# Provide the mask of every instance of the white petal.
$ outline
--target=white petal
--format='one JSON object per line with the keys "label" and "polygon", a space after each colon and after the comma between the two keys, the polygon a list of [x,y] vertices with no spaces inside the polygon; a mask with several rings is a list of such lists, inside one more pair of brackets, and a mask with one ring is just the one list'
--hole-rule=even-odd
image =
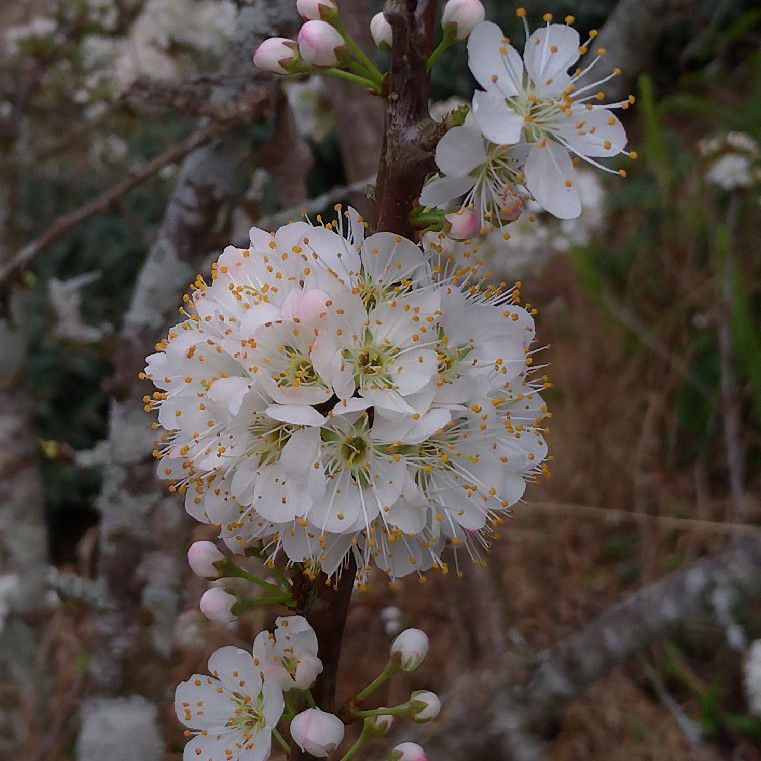
{"label": "white petal", "polygon": [[[580,196],[576,181],[576,173],[567,150],[557,143],[548,140],[544,143],[535,145],[530,152],[525,166],[526,184],[528,189],[542,207],[559,218],[570,219],[578,217],[581,211]],[[568,180],[571,184],[567,185]]]}
{"label": "white petal", "polygon": [[547,94],[561,92],[568,82],[567,71],[579,59],[579,46],[580,42],[578,32],[570,26],[559,24],[553,24],[536,30],[527,41],[524,51],[524,60],[527,72],[539,92]]}
{"label": "white petal", "polygon": [[423,188],[420,198],[421,205],[432,207],[445,206],[459,199],[475,185],[476,180],[469,176],[460,177],[456,176],[447,176],[434,179],[428,182]]}
{"label": "white petal", "polygon": [[398,235],[382,231],[367,238],[362,247],[362,258],[366,273],[381,284],[398,282],[401,277],[409,278],[421,267],[426,263],[426,258],[419,246],[409,240]]}
{"label": "white petal", "polygon": [[321,442],[319,428],[315,427],[294,431],[281,453],[279,463],[289,477],[296,479],[300,482],[305,481],[306,477],[313,468],[314,463],[318,460]]}
{"label": "white petal", "polygon": [[481,91],[477,91],[473,98],[473,111],[475,120],[483,135],[490,141],[499,145],[519,143],[524,122],[523,118],[512,109],[501,95]]}
{"label": "white petal", "polygon": [[326,420],[326,418],[310,406],[304,405],[295,405],[273,404],[266,408],[266,414],[275,420],[298,425],[315,426],[321,426]]}
{"label": "white petal", "polygon": [[261,678],[250,653],[234,646],[228,646],[219,649],[212,654],[209,660],[209,672],[218,677],[226,689],[254,696],[258,695],[261,689]]}
{"label": "white petal", "polygon": [[468,126],[463,126],[450,129],[439,142],[436,149],[436,163],[440,171],[446,175],[457,176],[467,176],[471,171],[485,162],[486,158],[486,151],[483,138],[478,130]]}
{"label": "white petal", "polygon": [[627,141],[625,130],[618,118],[609,110],[602,108],[588,110],[582,107],[573,109],[570,115],[561,117],[558,126],[553,129],[570,147],[574,151],[582,156],[601,157],[608,157],[616,155],[623,151]]}
{"label": "white petal", "polygon": [[244,397],[252,387],[253,383],[251,380],[241,377],[229,377],[216,380],[211,386],[209,390],[209,396],[216,402],[224,406],[232,417],[237,415]]}
{"label": "white petal", "polygon": [[468,41],[468,63],[471,71],[478,82],[485,90],[500,93],[507,98],[518,94],[522,80],[523,64],[517,51],[505,41],[505,37],[500,28],[492,22],[484,21],[475,28]]}

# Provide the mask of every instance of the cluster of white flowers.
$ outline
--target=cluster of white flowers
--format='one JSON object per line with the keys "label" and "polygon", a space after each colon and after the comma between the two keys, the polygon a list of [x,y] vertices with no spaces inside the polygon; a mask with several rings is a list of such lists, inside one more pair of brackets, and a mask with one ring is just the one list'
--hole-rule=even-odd
{"label": "cluster of white flowers", "polygon": [[387,232],[365,237],[365,223],[351,208],[323,227],[295,221],[272,234],[253,227],[247,249],[228,247],[213,268],[210,285],[199,275],[184,303],[185,318],[148,359],[145,374],[158,389],[146,399],[146,409],[158,411],[158,423],[165,431],[156,447],[159,474],[186,496],[186,509],[196,519],[221,526],[220,536],[236,552],[255,545],[273,558],[282,550],[288,559],[334,574],[353,553],[364,576],[371,562],[394,578],[444,564],[440,554],[445,544],[462,547],[474,558],[524,492],[526,480],[540,472],[547,452],[541,429],[547,409],[539,393],[547,381],[532,374],[533,316],[518,304],[519,292],[481,284],[443,266],[417,243]]}
{"label": "cluster of white flowers", "polygon": [[92,93],[107,88],[117,96],[140,77],[155,79],[170,79],[195,70],[192,58],[201,52],[219,53],[233,33],[237,16],[236,4],[230,0],[148,0],[124,37],[108,34],[92,34],[84,39],[82,45],[82,62],[86,70],[91,72],[81,90],[75,94],[80,103],[88,101]]}
{"label": "cluster of white flowers", "polygon": [[546,25],[530,34],[523,9],[517,9],[525,28],[526,40],[522,57],[495,23],[485,21],[478,25],[468,39],[469,67],[482,89],[474,94],[471,113],[463,125],[449,130],[437,147],[436,160],[440,175],[425,186],[420,203],[429,207],[474,209],[484,228],[505,226],[517,218],[525,201],[530,199],[560,219],[573,219],[581,213],[582,203],[575,166],[580,161],[611,172],[596,159],[614,157],[625,152],[626,134],[612,108],[628,108],[634,97],[615,103],[604,103],[604,93],[599,87],[621,72],[617,70],[598,80],[590,82],[589,73],[603,57],[606,51],[600,48],[586,65],[568,73],[593,42],[596,31],[582,44],[569,16],[564,24],[552,23],[552,14],[544,15]]}
{"label": "cluster of white flowers", "polygon": [[726,191],[756,187],[761,186],[761,147],[751,136],[740,132],[729,132],[724,135],[718,136],[702,141],[699,145],[700,153],[707,161],[706,179],[712,184]]}
{"label": "cluster of white flowers", "polygon": [[[298,712],[298,703],[312,700],[310,689],[322,669],[315,632],[301,615],[277,618],[274,632],[262,631],[254,641],[252,652],[230,646],[215,651],[209,659],[208,668],[211,676],[195,674],[176,688],[175,707],[178,718],[187,727],[186,736],[191,737],[185,748],[184,758],[205,761],[263,761],[270,756],[273,735],[284,748],[288,745],[276,727],[282,721],[289,721],[289,735],[301,749],[315,757],[327,757],[343,742],[345,729],[341,719],[314,706]],[[406,703],[398,706],[367,711],[365,739],[386,734],[396,716],[408,718],[420,724],[434,719],[440,711],[440,699],[431,691],[415,691]],[[395,673],[416,670],[427,654],[429,640],[421,630],[412,629],[402,632],[392,643],[389,662],[384,671],[363,693],[369,694],[377,686]],[[391,758],[425,761],[425,754],[420,746],[407,743],[394,748]]]}

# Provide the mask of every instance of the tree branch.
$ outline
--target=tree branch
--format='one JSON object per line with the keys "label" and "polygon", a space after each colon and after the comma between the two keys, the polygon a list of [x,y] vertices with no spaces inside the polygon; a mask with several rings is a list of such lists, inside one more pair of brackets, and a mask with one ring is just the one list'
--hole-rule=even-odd
{"label": "tree branch", "polygon": [[717,556],[699,561],[641,589],[610,608],[582,629],[559,643],[543,657],[522,687],[513,675],[503,674],[496,689],[491,690],[483,706],[471,707],[469,700],[443,700],[453,708],[433,725],[417,731],[432,758],[478,761],[538,761],[543,755],[541,739],[554,733],[566,705],[589,685],[649,646],[711,612],[713,596],[718,589],[748,600],[761,596],[761,539],[755,538],[734,545]]}
{"label": "tree branch", "polygon": [[79,225],[97,213],[105,212],[109,207],[136,187],[154,176],[164,167],[182,160],[190,153],[222,136],[236,125],[261,117],[268,103],[266,93],[260,91],[257,97],[250,101],[250,109],[239,112],[227,119],[196,130],[187,137],[169,148],[141,167],[133,171],[125,178],[90,201],[72,211],[57,218],[40,237],[24,246],[11,260],[0,269],[0,286],[4,285],[6,281],[30,265],[37,256],[55,241],[69,233]]}

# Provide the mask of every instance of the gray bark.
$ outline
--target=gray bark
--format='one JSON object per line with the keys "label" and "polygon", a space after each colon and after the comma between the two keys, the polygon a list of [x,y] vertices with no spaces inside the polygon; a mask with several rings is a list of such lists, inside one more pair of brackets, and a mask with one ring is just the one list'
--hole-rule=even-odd
{"label": "gray bark", "polygon": [[[110,463],[105,470],[99,508],[101,513],[99,574],[112,607],[97,615],[95,648],[91,664],[92,693],[100,697],[84,709],[85,720],[79,742],[80,759],[88,761],[91,748],[106,747],[106,737],[98,738],[127,710],[135,744],[145,740],[138,755],[142,761],[156,761],[161,755],[156,711],[148,703],[119,700],[117,696],[140,694],[149,701],[163,704],[174,690],[167,673],[173,627],[181,605],[188,526],[181,503],[155,477],[151,455],[154,434],[140,398],[148,391],[136,379],[153,344],[176,318],[181,296],[193,274],[205,265],[208,254],[222,243],[236,189],[236,174],[250,155],[250,137],[241,129],[191,154],[185,160],[155,240],[140,272],[120,336],[109,424]],[[291,33],[296,20],[294,3],[254,0],[241,10],[238,21],[239,39],[234,41],[223,68],[227,83],[216,88],[211,97],[218,102],[236,100],[269,87],[273,107],[280,95],[273,78],[258,77],[251,63],[251,54],[265,37]],[[124,756],[110,755],[116,761],[134,757],[135,745],[122,747]]]}

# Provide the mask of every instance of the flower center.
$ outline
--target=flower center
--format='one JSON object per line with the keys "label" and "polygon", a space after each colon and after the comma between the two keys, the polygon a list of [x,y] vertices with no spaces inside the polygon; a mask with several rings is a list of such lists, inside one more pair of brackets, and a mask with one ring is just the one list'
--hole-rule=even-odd
{"label": "flower center", "polygon": [[340,447],[340,456],[348,468],[352,469],[362,464],[367,458],[369,447],[367,440],[363,437],[359,435],[353,435],[344,440]]}
{"label": "flower center", "polygon": [[227,726],[238,730],[244,733],[244,736],[252,733],[256,730],[261,728],[265,725],[265,721],[262,709],[263,699],[261,695],[256,698],[255,704],[252,703],[249,696],[236,696],[237,705],[232,716],[227,720]]}
{"label": "flower center", "polygon": [[254,448],[248,452],[248,456],[259,456],[258,466],[262,467],[276,462],[279,458],[280,454],[290,439],[295,427],[291,424],[275,422],[268,418],[261,418],[257,417],[250,429],[257,439]]}
{"label": "flower center", "polygon": [[359,350],[347,357],[353,365],[355,383],[361,388],[390,388],[392,385],[389,367],[399,352],[398,348],[388,345],[381,345],[371,342],[365,342]]}

